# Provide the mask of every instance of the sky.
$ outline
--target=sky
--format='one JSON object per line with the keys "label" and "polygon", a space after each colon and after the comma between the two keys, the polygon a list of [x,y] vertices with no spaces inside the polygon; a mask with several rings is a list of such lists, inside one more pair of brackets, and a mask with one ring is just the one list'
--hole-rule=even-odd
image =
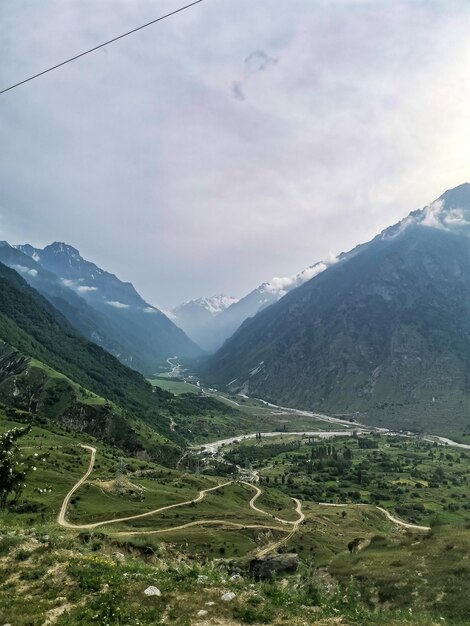
{"label": "sky", "polygon": [[[64,241],[78,248],[84,257],[133,284],[148,301],[167,310],[187,299],[221,293],[239,297],[273,276],[288,276],[351,248],[470,177],[470,4],[465,0],[356,0],[206,0],[198,5],[0,96],[0,239],[42,247],[53,241]],[[0,7],[0,89],[185,4],[185,0],[2,0]]]}

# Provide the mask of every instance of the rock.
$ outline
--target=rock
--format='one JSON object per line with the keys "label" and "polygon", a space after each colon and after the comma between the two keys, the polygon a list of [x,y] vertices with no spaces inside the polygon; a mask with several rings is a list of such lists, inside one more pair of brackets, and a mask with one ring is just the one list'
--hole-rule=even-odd
{"label": "rock", "polygon": [[119,552],[115,552],[114,554],[114,558],[117,560],[121,560],[119,561],[125,560],[125,556],[124,554]]}
{"label": "rock", "polygon": [[209,613],[207,612],[209,611],[205,610],[202,609],[197,612],[197,617],[203,617]]}
{"label": "rock", "polygon": [[240,574],[236,573],[230,576],[230,580],[233,581],[235,581],[242,580],[242,576]]}
{"label": "rock", "polygon": [[161,592],[157,587],[153,586],[150,586],[144,590],[144,594],[148,596],[161,596]]}
{"label": "rock", "polygon": [[249,570],[251,575],[256,579],[272,579],[277,573],[292,573],[296,571],[298,567],[298,555],[294,553],[289,553],[285,554],[276,554],[256,559],[250,560]]}
{"label": "rock", "polygon": [[234,599],[236,595],[234,592],[228,591],[230,592],[224,592],[226,593],[222,594],[221,599],[224,601],[230,601]]}
{"label": "rock", "polygon": [[204,583],[208,581],[208,576],[204,575],[198,575],[197,579],[197,583]]}
{"label": "rock", "polygon": [[205,603],[207,606],[214,606],[215,602],[211,601],[209,601]]}

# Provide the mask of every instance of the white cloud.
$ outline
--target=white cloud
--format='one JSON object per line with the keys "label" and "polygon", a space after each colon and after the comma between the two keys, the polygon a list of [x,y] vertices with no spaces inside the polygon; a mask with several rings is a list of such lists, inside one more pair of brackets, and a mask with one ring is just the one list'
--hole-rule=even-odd
{"label": "white cloud", "polygon": [[443,217],[443,221],[446,225],[450,227],[455,226],[468,226],[470,223],[470,221],[466,219],[466,214],[463,209],[455,208],[457,209],[452,209],[446,212],[446,213]]}
{"label": "white cloud", "polygon": [[146,313],[158,313],[158,310],[153,307],[149,306],[147,307],[146,307],[142,310]]}
{"label": "white cloud", "polygon": [[60,280],[63,285],[70,288],[74,288],[75,287],[75,283],[74,281],[69,279],[61,278]]}
{"label": "white cloud", "polygon": [[122,303],[118,301],[106,301],[107,304],[116,308],[120,309],[129,308],[129,305]]}
{"label": "white cloud", "polygon": [[37,277],[38,273],[37,269],[30,268],[20,265],[14,265],[13,268],[21,273],[29,275],[33,277]]}
{"label": "white cloud", "polygon": [[84,286],[79,286],[77,289],[78,292],[82,293],[93,292],[98,290],[97,287],[92,286],[88,286],[82,285]]}
{"label": "white cloud", "polygon": [[420,223],[425,226],[436,228],[444,228],[441,217],[442,217],[443,201],[437,200],[426,207],[425,207],[422,219],[420,219]]}

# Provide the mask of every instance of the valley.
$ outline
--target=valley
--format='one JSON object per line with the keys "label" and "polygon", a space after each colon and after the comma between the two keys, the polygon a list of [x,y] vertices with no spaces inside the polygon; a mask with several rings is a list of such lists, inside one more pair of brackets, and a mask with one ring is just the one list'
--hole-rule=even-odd
{"label": "valley", "polygon": [[[450,624],[465,624],[458,619],[468,609],[450,600],[449,577],[454,561],[441,561],[443,576],[424,587],[415,568],[416,554],[424,561],[450,544],[461,551],[470,539],[466,526],[466,486],[470,473],[470,454],[465,450],[400,434],[320,430],[300,434],[285,432],[253,434],[194,446],[177,470],[129,457],[122,458],[119,449],[68,432],[59,426],[36,423],[21,445],[24,462],[35,462],[22,499],[29,507],[0,515],[0,523],[8,518],[9,533],[0,540],[0,555],[6,548],[13,558],[3,571],[7,578],[15,572],[23,578],[43,564],[54,541],[54,561],[68,573],[63,595],[66,608],[54,623],[65,624],[79,623],[88,613],[74,603],[76,584],[101,601],[107,612],[119,610],[130,619],[149,619],[170,609],[177,625],[199,612],[213,609],[186,597],[200,576],[207,596],[221,614],[249,624],[273,609],[269,582],[254,584],[260,599],[259,609],[252,604],[246,569],[250,563],[284,553],[297,555],[302,594],[298,596],[292,587],[299,579],[295,573],[285,579],[293,604],[277,607],[281,619],[296,620],[307,613],[326,619],[340,610],[349,624],[382,623],[377,601],[370,596],[373,586],[388,603],[387,624],[435,624],[447,615]],[[137,607],[120,583],[125,572],[143,574],[128,581],[133,593],[141,594],[147,580],[162,589],[162,601]],[[337,597],[314,571],[335,579],[346,590],[353,571],[358,582],[350,599],[339,605]],[[17,604],[3,595],[0,591],[0,617],[25,625],[32,616],[28,609],[18,622]],[[61,604],[34,594],[30,610],[37,613],[40,600],[42,614]],[[220,595],[229,590],[237,595],[233,604],[220,606]],[[417,597],[403,595],[395,571]],[[400,565],[384,566],[391,554],[400,554]],[[22,425],[10,418],[2,422],[2,430]],[[178,577],[165,584],[176,558]],[[433,604],[429,592],[446,599]],[[184,608],[177,604],[175,594],[186,599]],[[431,483],[429,467],[439,468]],[[27,538],[39,536],[38,544]],[[415,618],[407,610],[412,605]]]}
{"label": "valley", "polygon": [[[150,623],[205,626],[273,623],[324,626],[469,624],[470,452],[467,407],[467,351],[466,300],[468,260],[466,234],[445,221],[457,198],[467,201],[470,191],[465,185],[440,199],[442,228],[428,231],[428,207],[331,263],[316,264],[277,291],[264,283],[250,300],[257,309],[214,355],[205,355],[129,285],[82,258],[76,249],[58,242],[42,250],[0,245],[0,478],[4,493],[0,519],[0,622],[17,626],[134,625]],[[206,320],[225,319],[245,301],[223,296],[185,304],[186,322],[194,310]],[[446,261],[436,270],[437,256],[447,251]],[[25,609],[20,594],[27,588],[29,601]],[[28,272],[14,269],[19,259]],[[93,326],[112,335],[89,332]]]}

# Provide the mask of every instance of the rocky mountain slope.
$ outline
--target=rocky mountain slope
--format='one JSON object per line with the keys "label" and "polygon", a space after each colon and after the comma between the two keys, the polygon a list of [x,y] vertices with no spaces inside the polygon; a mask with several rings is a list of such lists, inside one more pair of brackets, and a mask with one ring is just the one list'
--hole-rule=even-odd
{"label": "rocky mountain slope", "polygon": [[466,433],[470,428],[467,409],[470,393],[470,185],[466,184],[447,192],[429,206],[413,213],[366,244],[358,247],[321,273],[245,323],[205,365],[205,375],[213,383],[278,403],[333,413],[352,415],[359,413],[363,419],[394,426],[439,432]]}
{"label": "rocky mountain slope", "polygon": [[41,250],[27,244],[14,248],[4,242],[0,247],[0,261],[19,272],[29,284],[46,297],[84,336],[106,349],[127,365],[147,375],[153,374],[170,356],[193,357],[201,354],[201,350],[171,321],[160,311],[143,300],[132,284],[123,282],[114,275],[101,269],[94,264],[82,258],[77,249],[57,241]]}

